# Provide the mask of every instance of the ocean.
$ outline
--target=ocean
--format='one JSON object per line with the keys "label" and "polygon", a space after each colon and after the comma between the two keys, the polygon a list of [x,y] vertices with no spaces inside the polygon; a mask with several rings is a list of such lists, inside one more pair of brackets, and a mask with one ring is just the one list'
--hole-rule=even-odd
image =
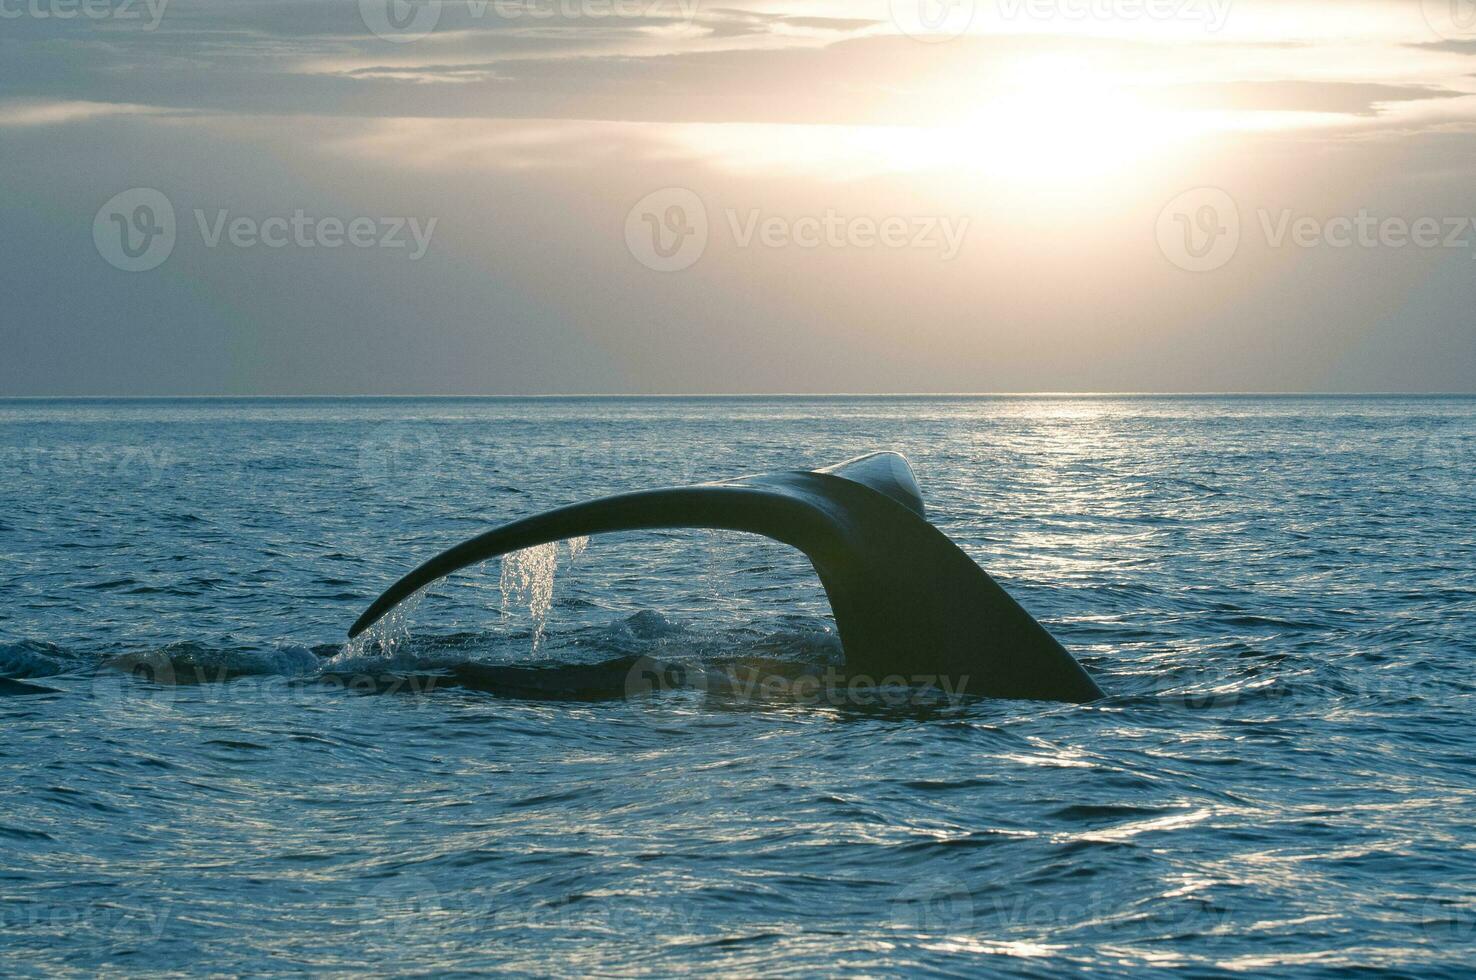
{"label": "ocean", "polygon": [[[1202,975],[1463,974],[1476,963],[1476,493],[1476,398],[1022,396],[395,400],[7,400],[0,403],[0,675],[56,693],[0,697],[0,973],[518,972],[570,976],[729,974],[1132,976],[1160,966]],[[1090,706],[972,699],[925,687],[794,684],[843,663],[826,599],[805,557],[766,538],[706,531],[627,532],[533,550],[442,581],[370,642],[345,646],[345,630],[379,592],[424,558],[500,523],[599,495],[775,470],[813,468],[883,448],[910,458],[933,520],[1061,640],[1108,695]],[[722,689],[639,681],[644,657],[711,672],[759,664],[766,683]],[[545,667],[530,688],[491,691],[451,683],[468,664]]]}

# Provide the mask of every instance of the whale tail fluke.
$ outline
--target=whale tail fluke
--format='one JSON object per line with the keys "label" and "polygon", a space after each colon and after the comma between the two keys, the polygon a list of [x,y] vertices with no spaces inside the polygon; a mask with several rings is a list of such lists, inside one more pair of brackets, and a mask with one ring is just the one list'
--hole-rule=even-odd
{"label": "whale tail fluke", "polygon": [[926,520],[922,498],[910,466],[899,453],[873,453],[820,470],[772,473],[701,485],[623,494],[565,507],[503,525],[445,551],[410,572],[374,601],[348,632],[357,637],[408,596],[454,571],[510,552],[566,538],[611,532],[676,527],[696,527],[757,533],[796,547],[809,557],[830,600],[849,671],[872,674],[874,680],[948,678],[954,689],[985,696],[1079,702],[1100,698],[1103,693],[1062,646],[965,553]]}

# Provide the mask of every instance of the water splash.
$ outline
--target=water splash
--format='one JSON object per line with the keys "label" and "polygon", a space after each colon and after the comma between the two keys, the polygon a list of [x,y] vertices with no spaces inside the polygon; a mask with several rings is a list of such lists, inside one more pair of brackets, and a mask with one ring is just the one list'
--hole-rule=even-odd
{"label": "water splash", "polygon": [[[558,559],[559,543],[549,543],[510,553],[502,558],[499,584],[502,600],[502,616],[505,621],[512,606],[527,607],[533,622],[532,643],[535,653],[541,645],[548,616],[551,610]],[[565,543],[570,565],[588,548],[588,535],[568,539]]]}
{"label": "water splash", "polygon": [[382,665],[397,660],[410,638],[410,621],[415,610],[424,598],[425,588],[415,592],[397,605],[362,633],[344,643],[339,652],[324,664],[325,670],[340,670],[362,667],[368,664]]}

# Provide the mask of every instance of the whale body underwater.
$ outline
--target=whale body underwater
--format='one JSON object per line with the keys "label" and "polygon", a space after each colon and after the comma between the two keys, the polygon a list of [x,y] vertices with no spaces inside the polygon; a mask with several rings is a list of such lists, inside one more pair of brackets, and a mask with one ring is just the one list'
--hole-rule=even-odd
{"label": "whale body underwater", "polygon": [[798,549],[810,559],[830,602],[848,671],[876,676],[925,674],[949,679],[955,691],[975,696],[1082,703],[1104,697],[1103,692],[1063,646],[974,561],[929,521],[910,463],[897,452],[877,452],[818,470],[769,473],[698,485],[626,493],[552,510],[495,528],[444,551],[405,575],[375,600],[349,630],[350,639],[359,636],[401,602],[446,575],[482,561],[567,538],[622,531],[668,528],[700,528],[757,533]]}

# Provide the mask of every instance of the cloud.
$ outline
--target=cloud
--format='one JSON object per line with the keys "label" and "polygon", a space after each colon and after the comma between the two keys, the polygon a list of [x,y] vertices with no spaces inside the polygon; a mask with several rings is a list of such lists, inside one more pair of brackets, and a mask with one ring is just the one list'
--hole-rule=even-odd
{"label": "cloud", "polygon": [[1408,44],[1409,47],[1421,50],[1434,51],[1464,55],[1476,55],[1476,39],[1471,40],[1445,40],[1437,42],[1424,42]]}
{"label": "cloud", "polygon": [[[712,32],[682,41],[649,36],[626,25],[562,27],[542,34],[500,30],[438,34],[419,44],[397,45],[338,37],[330,42],[256,35],[218,37],[185,25],[178,36],[136,35],[127,41],[87,39],[12,46],[0,64],[0,85],[20,97],[49,102],[111,102],[213,113],[399,118],[567,119],[683,123],[890,125],[949,125],[971,106],[993,98],[1011,98],[1039,80],[1037,69],[1022,84],[1018,69],[1056,58],[1070,63],[1085,96],[1109,86],[1182,111],[1374,117],[1394,106],[1450,100],[1466,93],[1437,77],[1370,80],[1357,77],[1368,52],[1334,55],[1255,44],[1172,45],[1104,38],[1066,38],[1048,35],[968,37],[940,46],[891,35],[842,35],[843,40],[781,37],[773,32],[797,18],[722,10],[705,14],[707,24],[747,25],[722,37]],[[817,18],[853,28],[874,23],[860,19]]]}
{"label": "cloud", "polygon": [[0,126],[18,127],[25,126],[48,126],[92,120],[111,116],[156,115],[163,111],[155,107],[123,103],[95,102],[76,100],[68,101],[46,100],[15,100],[8,102],[0,102]]}
{"label": "cloud", "polygon": [[1467,97],[1469,93],[1428,85],[1394,85],[1353,82],[1317,82],[1289,79],[1270,81],[1242,81],[1176,86],[1165,101],[1185,109],[1326,113],[1368,117],[1378,115],[1381,109],[1395,103],[1449,99]]}

